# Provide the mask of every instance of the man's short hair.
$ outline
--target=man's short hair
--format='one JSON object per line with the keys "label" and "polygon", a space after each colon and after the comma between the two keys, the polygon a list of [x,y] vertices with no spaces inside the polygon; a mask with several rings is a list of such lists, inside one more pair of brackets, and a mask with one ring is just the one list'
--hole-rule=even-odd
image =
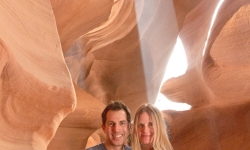
{"label": "man's short hair", "polygon": [[115,111],[124,110],[126,114],[126,116],[128,123],[131,123],[131,116],[129,108],[122,102],[120,101],[111,101],[106,107],[103,111],[102,114],[102,124],[104,125],[106,122],[106,115],[109,110]]}

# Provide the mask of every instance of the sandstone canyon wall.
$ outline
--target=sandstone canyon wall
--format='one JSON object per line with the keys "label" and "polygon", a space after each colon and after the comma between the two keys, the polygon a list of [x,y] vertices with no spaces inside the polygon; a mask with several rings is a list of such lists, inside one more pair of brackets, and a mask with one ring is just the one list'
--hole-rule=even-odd
{"label": "sandstone canyon wall", "polygon": [[[111,100],[121,100],[131,108],[132,117],[140,105],[147,102],[154,103],[159,90],[171,101],[188,103],[193,107],[189,110],[180,112],[172,110],[163,111],[170,124],[171,143],[176,150],[188,149],[197,150],[206,149],[211,150],[246,150],[250,149],[250,90],[249,86],[250,78],[250,48],[250,0],[224,0],[211,28],[211,21],[219,1],[199,0],[93,0],[89,1],[71,0],[27,0],[23,1],[5,0],[0,0],[0,128],[0,149],[7,150],[23,149],[28,150],[81,150],[100,141],[105,138],[100,129],[101,125],[100,114],[107,103]],[[161,88],[161,82],[169,59],[172,53],[178,36],[181,39],[187,56],[188,66],[186,73],[181,76],[167,80]]]}

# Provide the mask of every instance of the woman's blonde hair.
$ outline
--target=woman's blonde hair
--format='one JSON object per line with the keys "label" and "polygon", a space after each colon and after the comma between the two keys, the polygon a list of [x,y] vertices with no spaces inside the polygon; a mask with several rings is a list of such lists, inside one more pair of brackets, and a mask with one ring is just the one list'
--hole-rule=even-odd
{"label": "woman's blonde hair", "polygon": [[135,115],[134,122],[134,124],[132,136],[132,149],[135,150],[141,150],[141,146],[138,135],[138,120],[140,115],[144,112],[145,112],[151,117],[153,125],[154,132],[154,136],[153,140],[152,147],[154,150],[173,150],[173,149],[167,135],[167,128],[163,117],[162,114],[158,108],[151,104],[144,104],[138,109]]}

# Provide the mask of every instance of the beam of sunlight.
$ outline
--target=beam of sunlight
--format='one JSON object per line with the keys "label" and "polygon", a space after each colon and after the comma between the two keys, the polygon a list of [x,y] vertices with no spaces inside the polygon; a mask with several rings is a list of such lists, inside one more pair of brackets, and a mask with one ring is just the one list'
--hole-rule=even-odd
{"label": "beam of sunlight", "polygon": [[[162,84],[167,80],[172,77],[177,77],[184,74],[186,72],[187,66],[187,61],[184,49],[181,41],[178,36],[177,41],[172,54],[169,60],[165,73],[164,77],[162,81]],[[185,103],[179,103],[173,102],[167,99],[164,95],[159,92],[155,104],[160,110],[167,110],[169,109],[179,111],[187,110],[191,109],[191,106]]]}
{"label": "beam of sunlight", "polygon": [[178,36],[176,44],[169,60],[165,73],[162,83],[169,79],[169,78],[176,77],[177,77],[184,74],[186,72],[187,66],[187,62],[186,55],[184,49],[184,48],[181,41],[179,37]]}
{"label": "beam of sunlight", "polygon": [[[216,17],[219,9],[220,7],[224,1],[225,0],[220,0],[218,3],[218,4],[213,15],[209,30],[208,32],[207,39],[209,38],[211,31],[213,25]],[[207,40],[206,39],[205,45],[203,51],[203,56],[204,56],[207,44]]]}
{"label": "beam of sunlight", "polygon": [[159,94],[156,101],[155,106],[162,111],[163,110],[171,110],[182,111],[191,109],[191,106],[185,103],[181,103],[173,102],[167,99],[163,94],[159,93]]}
{"label": "beam of sunlight", "polygon": [[161,83],[163,68],[165,71],[165,65],[164,56],[169,56],[170,51],[172,48],[175,41],[172,36],[176,36],[179,32],[178,24],[176,18],[175,12],[174,5],[172,1],[153,0],[144,1],[146,0],[139,0],[134,2],[137,25],[138,36],[143,64],[144,70],[145,79],[147,91],[147,97],[148,103],[155,103]]}

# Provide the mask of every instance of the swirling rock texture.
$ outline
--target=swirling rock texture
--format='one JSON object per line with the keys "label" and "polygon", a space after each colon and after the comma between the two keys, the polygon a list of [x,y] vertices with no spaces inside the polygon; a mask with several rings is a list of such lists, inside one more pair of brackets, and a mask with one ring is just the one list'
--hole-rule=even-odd
{"label": "swirling rock texture", "polygon": [[[179,34],[184,46],[188,62],[188,68],[185,74],[177,78],[171,79],[165,82],[161,90],[167,97],[173,101],[187,103],[193,106],[192,110],[177,113],[175,112],[167,112],[172,115],[171,132],[171,141],[175,149],[211,149],[215,150],[242,149],[246,150],[250,148],[250,143],[248,142],[250,138],[250,123],[249,119],[250,113],[249,88],[248,84],[250,80],[249,67],[250,26],[249,23],[250,1],[235,1],[225,0],[220,7],[205,48],[204,47],[212,14],[211,10],[214,10],[219,1],[202,1],[193,9],[187,13],[181,30]],[[203,49],[205,52],[203,56]]]}
{"label": "swirling rock texture", "polygon": [[[0,149],[13,150],[19,149],[32,150],[82,150],[101,141],[105,138],[100,129],[101,125],[100,114],[107,103],[111,100],[121,100],[130,107],[133,116],[138,106],[145,102],[154,103],[159,90],[171,101],[190,103],[192,109],[180,112],[167,110],[163,112],[166,118],[170,123],[171,142],[176,150],[180,149],[214,149],[227,150],[250,149],[250,120],[249,83],[250,29],[249,21],[250,5],[250,0],[225,0],[222,4],[209,34],[212,18],[219,1],[198,0],[194,1],[186,0],[94,0],[88,1],[70,0],[28,0],[22,1],[0,0],[0,111]],[[169,79],[160,87],[167,63],[172,52],[178,35],[182,41],[187,56],[188,68],[185,74],[179,77]]]}

